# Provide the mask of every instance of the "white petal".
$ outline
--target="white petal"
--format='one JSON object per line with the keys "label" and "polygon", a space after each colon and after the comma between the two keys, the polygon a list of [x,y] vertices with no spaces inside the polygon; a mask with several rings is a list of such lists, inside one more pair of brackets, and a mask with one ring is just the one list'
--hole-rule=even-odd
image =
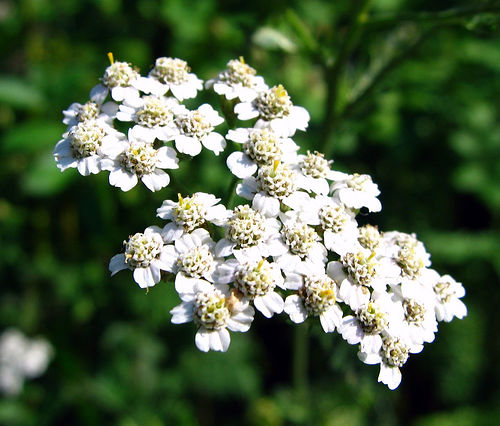
{"label": "white petal", "polygon": [[202,144],[208,149],[212,151],[217,155],[218,155],[224,150],[226,146],[226,142],[223,136],[216,132],[212,132],[202,139]]}
{"label": "white petal", "polygon": [[231,255],[236,244],[224,238],[217,242],[215,250],[215,253],[217,257],[225,257]]}
{"label": "white petal", "polygon": [[201,152],[202,146],[198,139],[193,137],[189,137],[184,135],[180,135],[175,137],[175,145],[177,150],[182,153],[192,156],[196,156]]}
{"label": "white petal", "polygon": [[296,323],[301,323],[305,321],[308,315],[300,297],[297,295],[291,295],[286,298],[284,307],[284,311],[289,315],[291,320]]}
{"label": "white petal", "polygon": [[244,102],[237,104],[234,109],[234,113],[237,114],[239,120],[249,120],[255,118],[259,116],[259,114],[258,110],[253,107],[252,103],[248,102]]}
{"label": "white petal", "polygon": [[[138,285],[142,288],[151,287],[155,285],[159,280],[159,277],[157,273],[155,277],[153,274],[154,270],[159,272],[159,270],[153,269],[150,267],[145,268],[135,268],[133,275],[134,279]],[[156,277],[158,280],[155,282]]]}
{"label": "white petal", "polygon": [[229,155],[226,161],[227,166],[234,175],[240,178],[245,178],[251,176],[256,172],[258,167],[247,155],[240,151],[235,151]]}
{"label": "white petal", "polygon": [[140,179],[145,185],[149,189],[153,192],[157,191],[169,185],[170,179],[169,175],[160,169],[155,169],[153,173],[145,175]]}
{"label": "white petal", "polygon": [[193,320],[193,304],[188,302],[189,303],[183,302],[183,303],[173,308],[170,312],[172,316],[171,322],[174,324],[180,324],[189,322]]}
{"label": "white petal", "polygon": [[90,99],[98,104],[102,104],[107,96],[109,92],[109,89],[105,86],[101,84],[97,84],[90,92]]}
{"label": "white petal", "polygon": [[267,217],[273,217],[271,218],[277,217],[280,211],[280,203],[278,199],[269,196],[262,192],[255,194],[255,197],[253,198],[252,207]]}
{"label": "white petal", "polygon": [[138,180],[137,176],[134,174],[120,168],[110,172],[109,179],[109,183],[113,186],[118,187],[126,192],[132,188],[137,184]]}
{"label": "white petal", "polygon": [[121,253],[114,256],[110,259],[109,266],[109,271],[111,272],[111,276],[115,275],[117,272],[126,269],[128,269],[128,265],[125,262],[125,254]]}

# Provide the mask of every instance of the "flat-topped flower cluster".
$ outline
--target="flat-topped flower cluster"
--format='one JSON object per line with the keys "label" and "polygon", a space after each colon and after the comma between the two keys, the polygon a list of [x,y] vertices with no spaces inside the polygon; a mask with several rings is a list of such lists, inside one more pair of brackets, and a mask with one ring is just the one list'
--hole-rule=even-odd
{"label": "flat-topped flower cluster", "polygon": [[[242,58],[229,61],[226,69],[204,84],[221,96],[225,111],[240,127],[229,128],[224,137],[214,129],[225,121],[211,105],[205,104],[191,111],[182,102],[197,95],[204,85],[190,70],[186,62],[176,58],[159,58],[145,78],[127,62],[115,62],[110,55],[111,64],[85,104],[72,104],[63,115],[68,128],[53,152],[61,171],[75,166],[82,175],[108,170],[110,184],[127,191],[141,181],[153,192],[170,184],[165,170],[179,167],[179,154],[195,156],[205,147],[218,156],[225,148],[227,138],[241,148],[228,155],[226,163],[236,185],[236,193],[249,203],[225,207],[216,196],[208,193],[179,194],[177,200],[165,200],[156,213],[165,222],[163,227],[151,226],[124,241],[124,251],[112,257],[109,266],[112,275],[121,270],[131,270],[139,287],[148,289],[161,281],[172,282],[182,302],[171,310],[173,324],[194,322],[196,326],[195,344],[202,351],[226,351],[230,344],[230,332],[245,332],[250,328],[257,311],[267,318],[284,313],[295,323],[318,320],[325,333],[339,333],[349,344],[358,345],[360,361],[381,366],[378,380],[395,389],[401,381],[401,369],[411,353],[419,353],[425,344],[434,340],[438,322],[464,317],[468,312],[461,299],[465,293],[463,286],[448,275],[442,276],[431,268],[430,256],[415,235],[395,231],[383,232],[371,225],[359,226],[356,217],[361,208],[373,213],[381,210],[378,187],[369,175],[331,170],[332,162],[319,152],[299,153],[299,147],[292,138],[297,131],[306,131],[310,116],[304,108],[294,105],[283,85],[271,87]],[[127,134],[119,132],[113,125],[117,121],[131,124]]]}

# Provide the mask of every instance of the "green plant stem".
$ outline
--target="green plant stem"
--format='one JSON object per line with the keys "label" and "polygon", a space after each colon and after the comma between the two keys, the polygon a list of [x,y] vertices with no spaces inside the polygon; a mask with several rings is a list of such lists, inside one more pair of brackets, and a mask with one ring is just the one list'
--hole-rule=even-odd
{"label": "green plant stem", "polygon": [[234,175],[233,176],[231,182],[229,186],[223,199],[224,204],[226,208],[231,209],[234,202],[234,199],[236,195],[236,187],[239,182],[240,179]]}
{"label": "green plant stem", "polygon": [[373,16],[366,25],[372,27],[391,27],[402,22],[419,22],[442,23],[459,20],[484,13],[500,13],[500,4],[496,3],[494,4],[487,4],[476,6],[459,7],[437,12],[426,12],[408,13],[390,14],[378,16]]}
{"label": "green plant stem", "polygon": [[309,325],[307,322],[294,325],[294,340],[292,374],[293,372],[293,385],[295,393],[298,399],[305,402],[308,394],[309,381],[308,381],[309,341]]}
{"label": "green plant stem", "polygon": [[[369,96],[382,80],[384,80],[391,72],[412,55],[418,46],[433,33],[436,27],[434,27],[417,37],[413,42],[397,55],[391,58],[375,75],[368,86],[345,106],[341,112],[339,112],[339,122],[351,116],[356,109],[358,109]],[[325,155],[331,155],[331,151],[325,150]]]}
{"label": "green plant stem", "polygon": [[352,13],[353,19],[341,46],[338,56],[332,66],[325,64],[323,65],[327,88],[327,93],[325,103],[325,114],[323,120],[323,135],[322,150],[324,151],[328,144],[330,144],[331,135],[336,124],[336,116],[338,100],[338,94],[341,77],[348,60],[358,41],[367,18],[366,14],[369,7],[370,0],[359,0],[354,4]]}

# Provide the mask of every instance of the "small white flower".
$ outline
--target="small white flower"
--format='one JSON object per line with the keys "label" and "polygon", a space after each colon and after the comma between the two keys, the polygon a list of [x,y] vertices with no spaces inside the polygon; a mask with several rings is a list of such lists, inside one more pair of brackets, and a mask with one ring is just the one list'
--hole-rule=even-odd
{"label": "small white flower", "polygon": [[342,337],[351,345],[360,344],[361,351],[365,353],[378,353],[382,345],[382,333],[388,329],[390,316],[387,304],[382,304],[377,301],[370,301],[361,305],[355,310],[355,314],[346,316],[343,320],[341,328]]}
{"label": "small white flower", "polygon": [[402,305],[404,313],[404,324],[405,328],[404,333],[407,339],[415,345],[421,345],[425,342],[433,342],[435,334],[438,330],[435,312],[435,300],[431,299],[432,294],[421,292],[417,292],[413,298],[407,298],[403,297],[400,287],[396,287],[392,296],[393,301]]}
{"label": "small white flower", "polygon": [[162,96],[143,96],[145,97],[127,99],[120,107],[116,115],[119,121],[131,121],[135,123],[134,130],[142,139],[149,142],[153,142],[156,138],[162,141],[167,141],[171,140],[179,133],[174,123],[174,115],[184,113],[188,110],[174,98],[169,98]]}
{"label": "small white flower", "polygon": [[157,216],[163,219],[171,221],[163,228],[163,237],[165,242],[169,242],[174,241],[182,236],[185,232],[190,232],[202,226],[208,221],[217,225],[223,225],[232,214],[232,210],[227,210],[223,205],[217,204],[220,200],[212,194],[198,192],[189,197],[183,197],[178,193],[178,203],[167,199],[163,202],[161,207],[157,209]]}
{"label": "small white flower", "polygon": [[242,56],[238,60],[234,59],[227,62],[227,69],[219,73],[215,79],[208,80],[205,84],[206,88],[213,88],[217,94],[225,96],[226,99],[230,100],[238,98],[243,102],[249,102],[256,98],[258,93],[268,89],[268,87],[261,76],[256,76],[256,70],[245,63]]}
{"label": "small white flower", "polygon": [[382,235],[379,231],[377,226],[367,224],[358,228],[358,234],[359,234],[357,239],[359,244],[364,248],[373,251],[378,252],[383,244]]}
{"label": "small white flower", "polygon": [[198,228],[191,232],[183,235],[175,241],[174,245],[168,245],[164,247],[164,261],[167,267],[166,271],[176,274],[175,281],[176,290],[181,293],[185,285],[191,285],[185,283],[194,279],[204,279],[210,282],[214,281],[213,276],[216,269],[220,262],[214,255],[215,242],[212,240],[208,231],[202,228]]}
{"label": "small white flower", "polygon": [[308,316],[319,316],[323,330],[327,333],[332,332],[342,324],[342,311],[340,307],[337,303],[337,293],[338,287],[336,282],[326,274],[321,274],[321,269],[320,268],[309,269],[305,275],[291,273],[287,273],[287,279],[285,283],[288,289],[298,290],[298,294],[288,296],[285,301],[285,311],[293,322],[298,323],[304,322]]}
{"label": "small white flower", "polygon": [[243,102],[236,105],[234,111],[240,120],[247,120],[255,118],[259,118],[255,127],[269,126],[278,134],[286,137],[293,136],[297,130],[306,131],[310,117],[306,109],[293,105],[287,92],[281,84],[259,93],[257,97],[251,102]]}
{"label": "small white flower", "polygon": [[378,186],[374,183],[369,175],[360,175],[356,173],[352,175],[347,175],[336,171],[335,176],[335,180],[331,186],[332,194],[348,207],[358,209],[365,207],[372,212],[376,212],[380,211],[382,207],[380,201],[376,198],[380,193]]}
{"label": "small white flower", "polygon": [[99,94],[91,94],[91,99],[84,104],[72,103],[68,109],[63,111],[64,118],[63,123],[67,125],[68,130],[79,123],[88,120],[101,120],[111,126],[118,109],[118,105],[114,102],[109,102],[103,103],[105,99]]}
{"label": "small white flower", "polygon": [[380,349],[375,353],[371,353],[367,354],[362,352],[358,353],[360,360],[367,364],[380,364],[380,372],[378,378],[378,382],[384,383],[392,390],[396,389],[400,384],[402,377],[400,369],[406,362],[410,353],[414,353],[411,346],[405,339],[398,337],[384,336],[381,343]]}
{"label": "small white flower", "polygon": [[267,218],[247,205],[240,205],[235,208],[232,215],[227,219],[223,225],[226,231],[224,238],[217,242],[216,249],[216,253],[218,257],[225,257],[232,254],[243,262],[249,259],[256,259],[264,257],[281,255],[287,251],[287,247],[284,243],[279,233],[280,225],[277,219]]}
{"label": "small white flower", "polygon": [[285,163],[275,160],[273,164],[268,166],[263,166],[259,169],[256,177],[250,176],[243,179],[242,183],[238,184],[236,188],[236,193],[241,197],[252,201],[252,206],[263,214],[268,217],[275,217],[279,216],[281,203],[294,209],[299,209],[310,198],[306,193],[297,191],[295,177],[295,172]]}
{"label": "small white flower", "polygon": [[140,90],[146,93],[151,93],[157,96],[161,96],[166,94],[170,91],[174,97],[181,101],[196,97],[198,90],[202,90],[202,80],[198,79],[196,75],[189,72],[190,68],[186,62],[177,58],[161,57],[156,60],[154,67],[146,78],[142,76],[137,85]]}
{"label": "small white flower", "polygon": [[163,146],[156,150],[151,143],[142,139],[142,133],[138,132],[135,128],[129,129],[129,142],[123,141],[120,146],[120,151],[116,156],[114,160],[107,168],[110,172],[109,179],[110,184],[120,188],[124,191],[128,191],[136,185],[140,179],[145,185],[149,189],[154,192],[168,185],[170,181],[169,175],[161,169],[174,169],[178,168],[178,161],[174,148]]}
{"label": "small white flower", "polygon": [[34,378],[42,375],[45,371],[53,355],[53,350],[50,344],[46,340],[41,338],[31,339],[27,338],[19,331],[15,329],[6,329],[0,337],[0,392],[10,395],[17,395],[22,389],[23,383],[25,378]]}
{"label": "small white flower", "polygon": [[328,264],[329,275],[335,278],[340,283],[340,296],[354,311],[362,305],[368,303],[370,296],[369,287],[379,292],[385,292],[388,284],[394,283],[398,282],[398,270],[387,258],[378,258],[375,253],[361,248],[356,252],[350,252],[343,254],[339,261],[333,261]]}
{"label": "small white flower", "polygon": [[173,324],[179,324],[194,321],[199,327],[195,337],[195,343],[198,349],[204,352],[211,350],[226,352],[230,343],[229,330],[237,332],[246,332],[250,327],[255,312],[247,300],[236,290],[229,291],[227,285],[219,285],[215,286],[202,279],[190,281],[189,286],[185,286],[180,294],[182,303],[171,310]]}
{"label": "small white flower", "polygon": [[178,129],[179,133],[175,138],[175,143],[176,149],[180,152],[194,157],[200,153],[203,146],[218,155],[223,151],[226,146],[226,142],[223,136],[218,133],[213,131],[215,127],[224,121],[212,107],[210,104],[203,104],[196,110],[192,111],[188,111],[176,117],[175,122]]}
{"label": "small white flower", "polygon": [[255,308],[268,318],[283,311],[284,306],[284,302],[281,296],[274,290],[276,286],[284,289],[284,280],[278,265],[262,258],[260,259],[250,259],[243,263],[236,259],[231,259],[221,264],[218,268],[215,276],[217,283],[225,284],[233,282],[236,289],[238,289],[248,300],[253,301]]}
{"label": "small white flower", "polygon": [[95,97],[104,100],[110,91],[111,97],[116,101],[121,101],[139,96],[139,92],[136,86],[141,77],[139,73],[129,64],[125,62],[114,61],[113,54],[108,54],[110,59],[111,65],[107,67],[102,78],[102,84],[99,84],[92,89],[91,94],[91,99]]}
{"label": "small white flower", "polygon": [[309,192],[317,194],[327,195],[329,191],[330,185],[328,181],[333,179],[337,176],[337,172],[335,172],[330,169],[330,164],[334,161],[325,159],[323,154],[316,151],[313,153],[307,150],[307,155],[297,155],[293,162],[293,168],[296,172],[297,178],[297,186]]}
{"label": "small white flower", "polygon": [[435,311],[437,320],[440,321],[450,322],[455,317],[462,319],[467,315],[467,308],[464,303],[459,299],[465,296],[465,290],[461,283],[454,280],[451,276],[447,275],[440,276],[436,272],[431,270],[433,275],[435,278],[432,285],[435,295],[436,304],[435,305]]}
{"label": "small white flower", "polygon": [[412,280],[424,278],[426,269],[431,265],[430,256],[427,252],[422,242],[418,241],[414,234],[410,234],[395,231],[383,233],[384,247],[385,254],[391,257],[399,268],[401,277],[406,280]]}
{"label": "small white flower", "polygon": [[55,147],[53,153],[59,169],[63,171],[69,168],[77,168],[80,174],[86,176],[90,174],[95,174],[108,167],[113,162],[107,157],[113,157],[120,148],[125,136],[101,120],[95,119],[90,119],[78,123],[67,132],[63,134],[63,139],[58,142]]}
{"label": "small white flower", "polygon": [[161,270],[167,271],[169,267],[167,261],[167,255],[161,234],[161,229],[155,226],[147,227],[144,233],[137,233],[131,236],[128,241],[124,241],[125,252],[116,255],[111,258],[109,265],[109,269],[112,276],[121,270],[128,269],[132,270],[134,279],[138,285],[142,288],[152,287],[160,281],[161,277]]}
{"label": "small white flower", "polygon": [[269,166],[273,165],[276,160],[284,162],[289,162],[294,156],[299,147],[289,138],[280,137],[270,128],[265,127],[261,128],[240,128],[228,131],[227,139],[243,144],[243,151],[236,151],[230,154],[227,160],[227,165],[233,174],[240,178],[245,178],[253,175],[257,171],[258,167]]}
{"label": "small white flower", "polygon": [[323,231],[323,240],[326,248],[340,255],[343,255],[348,252],[353,252],[359,247],[358,238],[359,233],[354,211],[336,200],[330,197],[318,195],[314,198],[312,203],[307,203],[304,205],[305,211],[300,216],[305,219],[312,225],[319,225]]}
{"label": "small white flower", "polygon": [[324,265],[327,259],[327,251],[323,244],[320,242],[320,238],[314,228],[304,223],[291,220],[286,221],[281,231],[282,238],[288,249],[288,251],[278,256],[274,256],[275,261],[285,272],[292,272],[300,270],[307,265],[315,265],[320,268],[324,268]]}

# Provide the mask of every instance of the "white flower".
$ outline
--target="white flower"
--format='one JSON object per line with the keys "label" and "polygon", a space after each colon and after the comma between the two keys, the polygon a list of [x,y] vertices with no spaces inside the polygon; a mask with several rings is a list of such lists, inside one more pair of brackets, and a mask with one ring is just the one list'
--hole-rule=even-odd
{"label": "white flower", "polygon": [[25,378],[34,378],[43,374],[47,368],[54,351],[51,346],[46,340],[41,338],[31,339],[26,338],[21,332],[15,329],[6,329],[0,337],[0,392],[10,395],[15,395],[20,392]]}
{"label": "white flower", "polygon": [[119,150],[125,136],[101,120],[95,119],[90,119],[78,123],[67,132],[63,134],[63,139],[58,142],[55,147],[53,153],[59,169],[63,171],[69,168],[77,168],[80,174],[86,176],[90,174],[95,174],[108,167],[113,162],[107,157],[113,157]]}
{"label": "white flower", "polygon": [[286,221],[285,222],[281,232],[282,237],[289,251],[274,257],[275,262],[286,272],[292,272],[300,270],[308,265],[314,265],[319,268],[323,268],[327,258],[327,251],[323,244],[320,242],[320,238],[314,228],[304,223],[292,220]]}
{"label": "white flower", "polygon": [[182,303],[171,310],[173,324],[179,324],[194,321],[199,327],[195,339],[195,343],[198,349],[204,352],[211,350],[226,352],[230,343],[230,335],[227,329],[237,332],[246,332],[250,327],[255,312],[247,300],[236,290],[229,291],[227,285],[219,285],[215,286],[202,279],[190,281],[188,285],[184,286],[180,295]]}
{"label": "white flower", "polygon": [[259,118],[255,127],[269,126],[278,134],[286,137],[295,135],[296,130],[306,131],[310,117],[306,109],[293,105],[288,94],[281,84],[259,93],[257,97],[251,102],[243,102],[236,105],[234,111],[240,120],[247,120],[255,118]]}
{"label": "white flower", "polygon": [[270,128],[265,127],[261,128],[239,128],[235,130],[230,130],[226,137],[230,140],[243,145],[243,151],[236,151],[230,154],[227,160],[227,165],[233,174],[240,178],[252,176],[257,171],[258,167],[273,165],[276,160],[284,162],[288,162],[292,159],[299,147],[289,138],[280,137]]}
{"label": "white flower", "polygon": [[364,248],[373,251],[378,252],[382,250],[381,254],[385,254],[385,250],[383,250],[383,244],[382,235],[379,231],[377,226],[367,224],[358,228],[358,234],[359,234],[357,239],[359,244]]}
{"label": "white flower", "polygon": [[114,102],[109,102],[103,103],[105,99],[101,94],[91,93],[91,99],[84,104],[72,103],[68,109],[63,111],[64,118],[63,123],[67,125],[68,130],[79,123],[88,120],[101,120],[111,126],[118,109],[118,105]]}
{"label": "white flower", "polygon": [[310,198],[306,193],[297,191],[295,177],[295,172],[285,163],[275,160],[273,164],[268,166],[263,166],[259,169],[256,177],[250,176],[243,179],[242,183],[238,184],[236,188],[236,193],[241,197],[252,201],[252,206],[263,214],[268,217],[275,217],[279,216],[281,203],[294,209],[300,209]]}
{"label": "white flower", "polygon": [[410,353],[415,353],[412,347],[405,339],[398,337],[385,336],[382,340],[380,348],[377,352],[371,353],[366,353],[362,352],[358,353],[360,360],[367,364],[380,364],[380,372],[378,378],[378,382],[384,383],[392,390],[396,389],[401,382],[402,376],[399,368],[405,364],[408,358]]}
{"label": "white flower", "polygon": [[305,211],[300,213],[300,217],[312,225],[319,225],[323,231],[323,240],[326,248],[340,255],[354,251],[359,247],[358,238],[359,233],[354,211],[336,200],[326,196],[317,195],[311,202],[304,205]]}
{"label": "white flower", "polygon": [[429,292],[415,290],[413,298],[404,297],[399,286],[393,288],[392,300],[399,304],[403,307],[404,315],[404,334],[409,341],[415,345],[420,345],[426,342],[433,342],[435,333],[438,331],[435,311],[435,301],[432,294]]}
{"label": "white flower", "polygon": [[407,280],[413,280],[422,278],[425,274],[426,268],[431,265],[430,256],[427,252],[422,242],[418,241],[414,234],[410,234],[394,231],[392,232],[383,232],[384,250],[387,256],[391,256],[396,264],[400,269],[400,275]]}
{"label": "white flower", "polygon": [[116,101],[121,101],[139,96],[139,92],[137,86],[141,75],[129,64],[125,62],[114,61],[113,54],[108,54],[110,59],[111,65],[107,67],[102,78],[102,84],[99,84],[92,89],[91,94],[91,99],[95,97],[104,100],[110,91],[112,98]]}
{"label": "white flower", "polygon": [[225,237],[217,242],[216,249],[216,253],[218,257],[225,257],[232,254],[243,262],[249,259],[256,259],[264,257],[281,255],[287,251],[287,247],[284,243],[279,232],[280,226],[278,220],[271,218],[267,218],[247,205],[240,205],[235,208],[232,215],[227,219],[223,225],[226,231]]}
{"label": "white flower", "polygon": [[434,277],[432,287],[434,291],[436,300],[435,309],[436,317],[438,321],[450,322],[455,317],[462,319],[467,315],[467,308],[464,303],[459,299],[465,296],[465,290],[461,284],[448,275],[439,276],[437,272],[430,270]]}
{"label": "white flower", "polygon": [[269,89],[262,77],[256,75],[256,70],[245,63],[244,58],[240,56],[239,60],[234,59],[227,62],[227,69],[219,73],[215,79],[208,80],[205,84],[206,88],[213,88],[217,94],[225,96],[226,99],[230,100],[238,98],[243,102],[251,102],[260,92]]}
{"label": "white flower", "polygon": [[381,204],[377,197],[380,193],[378,186],[374,183],[369,175],[360,175],[356,173],[352,175],[336,172],[334,181],[331,187],[332,194],[337,197],[344,204],[348,207],[359,209],[362,207],[366,207],[370,212],[377,212],[381,210]]}
{"label": "white flower", "polygon": [[339,261],[333,261],[328,264],[329,275],[335,278],[340,283],[340,297],[354,310],[358,309],[362,304],[368,303],[370,296],[370,292],[369,287],[379,292],[385,292],[387,284],[398,282],[398,270],[387,258],[378,258],[375,252],[371,252],[365,249],[360,248],[358,252],[350,252],[343,254]]}
{"label": "white flower", "polygon": [[163,146],[156,150],[151,143],[142,139],[142,133],[133,128],[128,132],[129,142],[123,141],[120,146],[120,150],[112,163],[106,168],[110,171],[109,180],[110,184],[120,188],[124,191],[128,191],[136,185],[140,179],[145,185],[149,189],[154,192],[168,185],[170,181],[169,175],[161,169],[174,169],[178,168],[178,161],[174,148]]}
{"label": "white flower", "polygon": [[204,279],[211,282],[214,282],[213,275],[217,266],[220,262],[214,255],[215,242],[212,240],[208,231],[202,228],[198,228],[191,232],[183,235],[175,241],[174,245],[168,245],[164,247],[164,262],[167,267],[166,271],[176,274],[175,281],[176,290],[181,293],[185,285],[191,285],[185,281],[190,281],[194,279]]}
{"label": "white flower", "polygon": [[258,259],[248,259],[248,261],[242,263],[236,259],[231,259],[223,263],[219,266],[215,275],[216,283],[226,284],[233,282],[236,289],[238,289],[248,300],[253,301],[255,308],[268,318],[283,311],[284,306],[284,302],[281,296],[273,290],[277,286],[284,289],[284,280],[278,265],[265,259],[262,258]]}
{"label": "white flower", "polygon": [[137,85],[140,90],[146,93],[151,93],[157,96],[162,96],[170,91],[174,97],[181,101],[187,99],[196,97],[198,90],[202,90],[202,80],[198,79],[196,75],[189,72],[190,68],[186,62],[177,58],[160,57],[156,60],[154,68],[152,69],[147,78],[141,77]]}
{"label": "white flower", "polygon": [[111,258],[109,265],[109,269],[112,276],[123,269],[128,269],[133,270],[133,277],[137,284],[142,288],[152,287],[160,281],[161,277],[161,270],[167,271],[169,267],[167,261],[167,255],[161,234],[161,229],[155,226],[147,227],[144,233],[137,233],[131,236],[128,241],[124,241],[125,252],[116,255]]}
{"label": "white flower", "polygon": [[379,301],[369,301],[361,305],[356,309],[354,315],[349,315],[344,318],[340,330],[343,338],[351,345],[360,344],[361,352],[368,353],[378,353],[382,345],[382,333],[386,331],[389,327],[390,317],[390,309],[395,305],[391,303],[382,303]]}
{"label": "white flower", "polygon": [[293,162],[292,168],[296,172],[297,186],[307,191],[317,194],[327,195],[329,193],[330,185],[328,180],[332,180],[337,176],[337,172],[335,172],[330,169],[330,164],[334,161],[325,159],[323,154],[316,151],[313,153],[307,150],[307,155],[297,155]]}
{"label": "white flower", "polygon": [[189,197],[183,197],[178,193],[178,203],[167,199],[163,202],[161,207],[157,209],[157,216],[163,219],[171,221],[163,228],[163,237],[165,242],[169,242],[174,241],[182,236],[185,232],[190,232],[202,226],[208,221],[217,225],[223,225],[232,214],[232,210],[228,210],[222,205],[216,205],[221,200],[212,194],[198,192]]}
{"label": "white flower", "polygon": [[223,136],[218,133],[213,131],[215,127],[224,121],[212,107],[208,104],[203,104],[196,110],[192,111],[188,111],[176,117],[175,120],[179,133],[175,138],[175,143],[176,149],[180,152],[194,157],[200,153],[203,146],[218,155],[225,149],[226,142]]}
{"label": "white flower", "polygon": [[174,115],[184,113],[188,110],[174,98],[161,96],[144,96],[125,100],[123,104],[119,106],[119,110],[116,115],[119,121],[132,121],[135,123],[134,130],[142,139],[148,142],[153,142],[156,138],[162,141],[167,141],[171,140],[178,134],[178,130],[174,123]]}
{"label": "white flower", "polygon": [[307,270],[306,274],[287,273],[287,278],[285,284],[289,289],[298,290],[298,294],[288,296],[285,301],[285,311],[293,322],[298,323],[304,322],[308,316],[319,316],[322,327],[326,333],[334,331],[336,327],[340,327],[342,320],[342,311],[340,307],[337,303],[337,283],[330,277],[324,273],[324,269],[315,268]]}

